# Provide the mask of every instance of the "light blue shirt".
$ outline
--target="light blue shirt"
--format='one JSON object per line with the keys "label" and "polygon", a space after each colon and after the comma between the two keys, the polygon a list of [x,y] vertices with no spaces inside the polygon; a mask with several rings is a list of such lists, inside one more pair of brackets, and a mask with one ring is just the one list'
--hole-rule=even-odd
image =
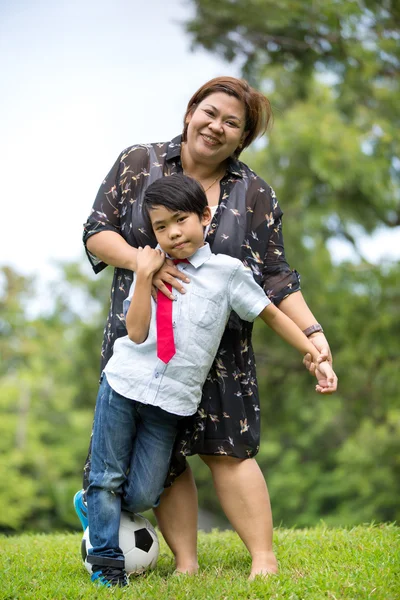
{"label": "light blue shirt", "polygon": [[[244,267],[240,260],[223,254],[213,255],[207,243],[188,259],[190,263],[178,263],[178,269],[187,273],[191,283],[185,284],[186,294],[176,293],[176,299],[173,303],[173,322],[176,353],[167,365],[158,358],[156,351],[156,304],[153,299],[148,337],[142,344],[135,344],[127,336],[117,339],[114,345],[113,355],[104,369],[109,384],[119,394],[146,404],[158,406],[167,411],[182,416],[187,416],[195,413],[200,402],[202,388],[218,349],[231,310],[235,311],[241,319],[252,322],[270,302],[262,289],[253,279],[251,270]],[[135,284],[134,280],[124,306],[125,315],[129,307]]]}

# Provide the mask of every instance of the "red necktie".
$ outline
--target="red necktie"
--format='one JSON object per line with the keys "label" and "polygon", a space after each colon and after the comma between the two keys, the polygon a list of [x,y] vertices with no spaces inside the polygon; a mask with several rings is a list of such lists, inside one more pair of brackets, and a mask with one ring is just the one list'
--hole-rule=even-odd
{"label": "red necktie", "polygon": [[[173,307],[173,301],[158,290],[157,295],[156,321],[157,341],[157,357],[165,363],[169,362],[176,352],[174,339],[172,315]],[[181,262],[190,262],[186,259],[175,259],[173,262],[177,264]],[[173,287],[167,283],[165,284],[167,288],[171,293]]]}

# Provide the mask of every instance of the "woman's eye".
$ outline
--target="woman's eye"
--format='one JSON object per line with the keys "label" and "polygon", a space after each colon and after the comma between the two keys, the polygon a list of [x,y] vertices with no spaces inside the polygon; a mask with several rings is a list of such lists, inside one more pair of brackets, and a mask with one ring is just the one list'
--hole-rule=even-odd
{"label": "woman's eye", "polygon": [[229,126],[237,128],[239,126],[236,122],[232,121],[227,121],[227,123]]}

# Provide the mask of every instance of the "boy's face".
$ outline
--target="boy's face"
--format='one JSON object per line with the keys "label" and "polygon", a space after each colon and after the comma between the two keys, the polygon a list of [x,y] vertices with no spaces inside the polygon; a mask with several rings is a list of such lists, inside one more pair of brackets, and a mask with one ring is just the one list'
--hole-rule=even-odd
{"label": "boy's face", "polygon": [[163,251],[172,257],[182,259],[187,258],[194,254],[200,247],[204,245],[204,228],[211,222],[211,211],[207,206],[201,218],[195,213],[190,213],[179,211],[172,211],[163,206],[157,205],[152,208],[149,212],[151,223],[157,240]]}

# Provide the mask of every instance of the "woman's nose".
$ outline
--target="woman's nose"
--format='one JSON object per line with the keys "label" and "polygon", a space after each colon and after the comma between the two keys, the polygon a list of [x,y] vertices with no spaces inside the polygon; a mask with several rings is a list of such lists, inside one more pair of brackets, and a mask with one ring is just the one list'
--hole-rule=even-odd
{"label": "woman's nose", "polygon": [[220,132],[222,129],[222,122],[219,120],[215,119],[209,122],[209,128],[213,131]]}

